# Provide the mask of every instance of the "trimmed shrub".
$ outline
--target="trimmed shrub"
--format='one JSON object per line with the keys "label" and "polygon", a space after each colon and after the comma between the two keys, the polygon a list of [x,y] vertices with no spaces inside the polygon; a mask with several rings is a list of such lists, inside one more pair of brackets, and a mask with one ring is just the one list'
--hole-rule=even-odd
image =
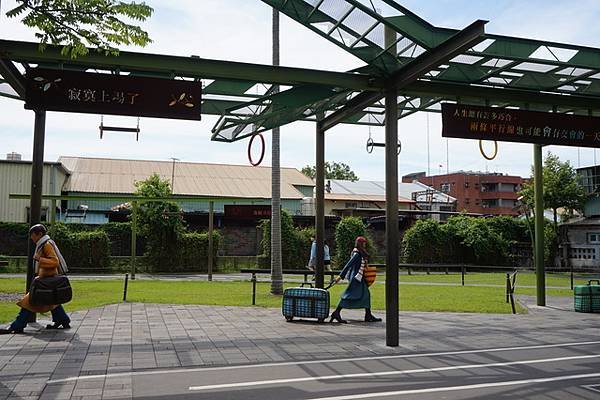
{"label": "trimmed shrub", "polygon": [[[180,235],[178,241],[178,256],[177,265],[171,270],[178,271],[198,271],[207,272],[208,268],[208,251],[209,233],[188,232]],[[213,266],[216,273],[216,263],[218,250],[221,239],[221,234],[217,231],[213,231]]]}
{"label": "trimmed shrub", "polygon": [[57,244],[68,265],[70,270],[76,271],[79,269],[108,270],[110,267],[110,242],[107,233],[101,230],[91,231],[84,230],[72,232],[70,230],[70,226],[62,223],[55,223],[49,229],[49,234]]}
{"label": "trimmed shrub", "polygon": [[473,264],[486,265],[503,265],[508,264],[508,258],[509,242],[496,232],[489,227],[485,219],[463,216],[449,218],[448,223],[441,228],[447,235],[447,241],[453,245],[452,249],[456,251],[454,255],[455,262]]}
{"label": "trimmed shrub", "polygon": [[29,238],[28,233],[29,225],[22,223],[0,222],[0,241],[0,254],[11,256],[27,255],[27,247]]}
{"label": "trimmed shrub", "polygon": [[546,220],[544,227],[544,262],[546,266],[554,266],[554,261],[558,251],[558,239],[553,222]]}
{"label": "trimmed shrub", "polygon": [[355,244],[355,241],[358,236],[364,236],[367,240],[367,251],[374,256],[376,251],[373,241],[368,233],[365,225],[359,217],[346,217],[341,220],[336,227],[335,236],[336,253],[332,258],[335,265],[339,268],[343,268],[343,267],[349,259]]}
{"label": "trimmed shrub", "polygon": [[483,219],[489,227],[489,228],[501,236],[506,240],[512,242],[528,242],[531,240],[526,221],[514,217],[506,216],[500,216],[496,217]]}
{"label": "trimmed shrub", "polygon": [[447,247],[446,238],[446,233],[441,228],[440,224],[431,219],[417,221],[404,235],[402,242],[402,261],[408,263],[439,263],[443,262],[443,255],[448,252],[443,250]]}
{"label": "trimmed shrub", "polygon": [[402,244],[403,250],[403,261],[415,263],[461,263],[481,265],[507,265],[511,263],[510,250],[511,244],[524,241],[529,237],[526,224],[514,218],[508,217],[498,217],[485,219],[463,216],[457,216],[449,219],[447,223],[442,225],[432,220],[423,220],[419,221],[405,233]]}
{"label": "trimmed shrub", "polygon": [[[282,268],[287,269],[302,268],[306,266],[309,258],[311,245],[310,236],[313,232],[311,229],[306,229],[300,230],[294,227],[292,218],[286,211],[282,211],[281,216],[281,234],[282,256]],[[271,257],[271,220],[262,220],[259,226],[263,232],[263,237],[261,242],[261,246],[263,250],[263,254],[269,261]]]}

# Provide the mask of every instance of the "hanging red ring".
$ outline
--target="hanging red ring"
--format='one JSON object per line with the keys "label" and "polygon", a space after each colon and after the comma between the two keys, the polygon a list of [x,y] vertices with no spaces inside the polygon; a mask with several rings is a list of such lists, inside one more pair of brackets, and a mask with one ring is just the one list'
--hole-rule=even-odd
{"label": "hanging red ring", "polygon": [[[252,166],[256,166],[260,165],[264,157],[265,151],[265,141],[263,135],[260,133],[254,133],[251,137],[250,141],[249,142],[247,153],[249,162]],[[254,140],[257,136],[260,137],[261,141],[261,154],[259,160],[255,163],[252,158],[251,151],[252,145]]]}

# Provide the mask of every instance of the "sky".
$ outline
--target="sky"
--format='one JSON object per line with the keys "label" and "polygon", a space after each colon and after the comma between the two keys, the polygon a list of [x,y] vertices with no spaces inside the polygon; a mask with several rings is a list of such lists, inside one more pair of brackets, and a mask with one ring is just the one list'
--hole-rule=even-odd
{"label": "sky", "polygon": [[[130,47],[125,50],[185,56],[194,55],[206,58],[267,64],[271,63],[271,9],[260,0],[148,0],[147,4],[154,8],[154,15],[142,25],[154,42],[145,48]],[[107,133],[101,141],[99,134],[100,115],[47,112],[45,160],[54,162],[61,156],[101,157],[133,159],[170,160],[173,156],[181,161],[249,165],[247,154],[248,139],[233,143],[211,142],[210,132],[216,121],[215,116],[204,116],[201,122],[146,118],[140,120],[140,138],[137,143],[132,135]],[[396,0],[401,4],[436,26],[461,29],[478,19],[489,20],[485,32],[600,48],[600,0],[566,0]],[[419,113],[399,121],[399,137],[402,142],[402,152],[399,158],[399,176],[421,170],[434,174],[463,170],[495,172],[523,176],[530,176],[533,153],[532,144],[500,143],[497,159],[486,161],[479,152],[478,141],[442,138],[440,114]],[[346,71],[364,65],[361,61],[283,14],[281,20],[281,65],[339,71]],[[385,180],[384,150],[378,147],[369,155],[364,148],[370,132],[375,141],[384,141],[384,128],[339,125],[326,134],[326,161],[347,163],[362,180]],[[11,152],[21,153],[26,160],[31,160],[33,141],[33,111],[24,110],[22,102],[0,97],[0,158]],[[315,162],[315,128],[313,122],[297,122],[281,128],[281,166],[299,168]],[[13,0],[5,0],[0,3],[0,39],[35,41],[34,31],[23,26],[17,18],[8,19],[4,14],[17,3]],[[594,165],[600,153],[588,148],[549,146],[543,149],[558,154],[563,161],[569,160],[574,167]],[[104,116],[105,125],[135,126],[137,122],[135,117]],[[263,165],[270,165],[271,135],[268,131],[265,135],[267,149]]]}

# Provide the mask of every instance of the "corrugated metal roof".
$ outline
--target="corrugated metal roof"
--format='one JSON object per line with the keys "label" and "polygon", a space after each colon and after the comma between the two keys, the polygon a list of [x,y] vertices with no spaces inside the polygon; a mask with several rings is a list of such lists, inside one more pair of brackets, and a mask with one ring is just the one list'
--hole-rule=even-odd
{"label": "corrugated metal roof", "polygon": [[[29,160],[10,160],[0,159],[0,163],[5,164],[27,165],[31,166],[33,161]],[[54,166],[59,168],[66,174],[70,173],[69,172],[69,171],[65,169],[64,165],[63,165],[59,162],[53,162],[45,161],[43,162],[44,166]]]}
{"label": "corrugated metal roof", "polygon": [[[343,180],[328,180],[331,188],[329,195],[369,195],[375,197],[382,197],[385,202],[385,182],[381,181],[357,181],[355,182]],[[412,199],[412,194],[416,192],[421,192],[427,190],[435,190],[428,186],[418,182],[409,183],[399,182],[398,188],[399,200],[405,200]],[[435,191],[434,198],[434,202],[454,202],[456,199],[441,192]],[[364,200],[367,201],[381,201],[379,200]]]}
{"label": "corrugated metal roof", "polygon": [[[386,200],[385,195],[379,195],[357,194],[335,193],[325,193],[325,199],[328,200],[354,201],[375,202],[385,202]],[[414,203],[414,201],[399,196],[398,203]]]}
{"label": "corrugated metal roof", "polygon": [[[271,168],[233,165],[181,162],[175,162],[174,194],[183,195],[222,197],[257,198],[271,199]],[[130,160],[101,158],[60,157],[59,161],[69,170],[71,174],[62,191],[68,192],[132,194],[135,190],[134,182],[146,179],[154,173],[171,182],[173,168],[173,161]],[[294,168],[281,168],[281,198],[286,199],[300,199],[305,196],[293,186],[314,186],[313,181]]]}

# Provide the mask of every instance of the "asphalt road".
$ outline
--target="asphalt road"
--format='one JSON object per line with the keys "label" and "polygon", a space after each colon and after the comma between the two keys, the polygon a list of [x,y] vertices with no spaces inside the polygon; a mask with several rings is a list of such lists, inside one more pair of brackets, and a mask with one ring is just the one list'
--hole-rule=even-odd
{"label": "asphalt road", "polygon": [[[267,400],[272,399],[309,400],[392,399],[500,399],[600,399],[600,341],[589,342],[554,344],[542,344],[534,346],[417,354],[410,354],[317,361],[262,364],[182,370],[136,372],[132,373],[134,399],[222,399]],[[118,375],[108,375],[105,380],[118,379]]]}

